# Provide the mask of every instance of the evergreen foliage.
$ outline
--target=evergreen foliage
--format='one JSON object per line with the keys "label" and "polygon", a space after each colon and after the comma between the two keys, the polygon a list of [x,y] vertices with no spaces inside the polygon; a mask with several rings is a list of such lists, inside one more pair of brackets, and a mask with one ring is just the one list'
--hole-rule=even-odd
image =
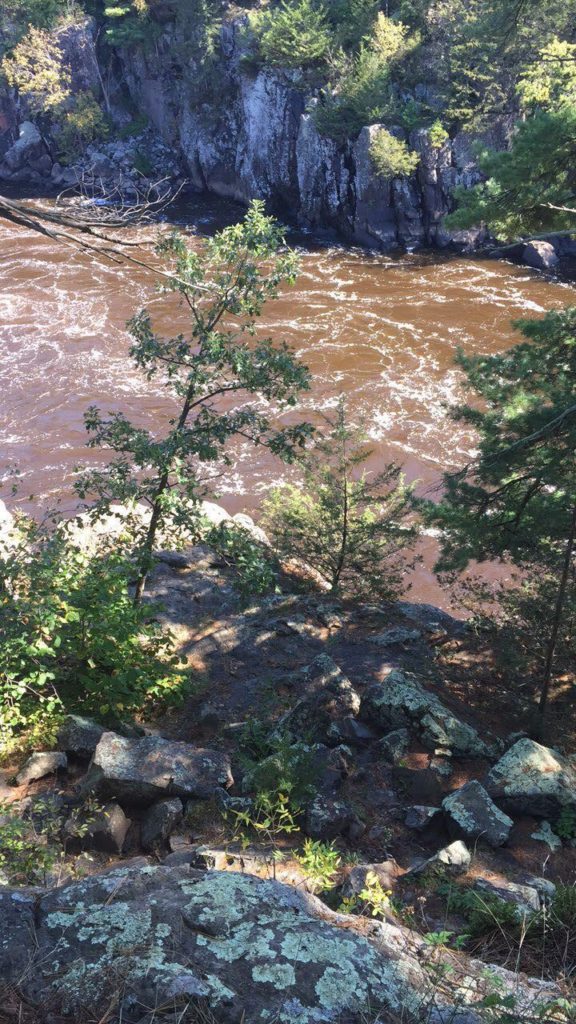
{"label": "evergreen foliage", "polygon": [[272,491],[263,508],[263,522],[280,554],[287,558],[296,557],[316,568],[334,592],[349,597],[390,600],[398,596],[405,582],[405,575],[410,566],[405,553],[415,541],[416,531],[409,518],[412,507],[412,490],[405,483],[399,467],[391,463],[372,477],[363,467],[370,453],[361,433],[347,424],[344,405],[341,401],[335,418],[328,421],[328,432],[303,459],[304,485],[286,484]]}
{"label": "evergreen foliage", "polygon": [[479,433],[479,456],[475,463],[459,474],[446,474],[444,499],[436,506],[428,505],[428,519],[442,530],[442,552],[438,568],[462,570],[473,559],[479,561],[497,557],[536,571],[550,594],[550,578],[556,578],[555,596],[548,613],[549,630],[542,675],[540,717],[534,731],[541,735],[552,669],[560,632],[567,626],[572,614],[570,589],[574,584],[573,552],[576,535],[576,414],[576,308],[550,312],[540,320],[519,321],[517,325],[526,340],[501,355],[466,357],[460,353],[458,360],[482,406],[460,405],[452,411],[455,419],[472,425]]}
{"label": "evergreen foliage", "polygon": [[310,0],[290,0],[275,7],[268,7],[262,12],[252,15],[251,26],[257,36],[259,52],[263,61],[268,65],[292,68],[305,68],[316,65],[327,58],[333,41],[324,8]]}

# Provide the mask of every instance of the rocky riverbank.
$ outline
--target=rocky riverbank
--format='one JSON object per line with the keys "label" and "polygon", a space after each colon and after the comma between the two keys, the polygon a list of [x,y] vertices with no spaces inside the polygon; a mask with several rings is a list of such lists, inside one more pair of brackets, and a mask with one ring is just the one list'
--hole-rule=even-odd
{"label": "rocky riverbank", "polygon": [[[110,1021],[320,1021],[394,1021],[474,1022],[486,1020],[483,999],[508,998],[518,1021],[532,1019],[534,1008],[569,993],[563,983],[574,941],[568,920],[576,857],[569,825],[576,820],[576,765],[570,752],[542,746],[515,731],[505,710],[496,721],[471,680],[468,701],[451,678],[445,651],[468,645],[467,626],[428,606],[407,603],[386,607],[341,604],[325,594],[291,588],[239,611],[232,571],[209,547],[200,545],[161,554],[148,591],[193,674],[195,687],[185,706],[157,723],[124,723],[112,729],[72,715],[63,722],[54,749],[37,752],[26,763],[6,768],[0,836],[15,816],[57,855],[46,866],[43,886],[33,868],[24,889],[14,885],[23,864],[5,854],[0,898],[2,979],[41,1021],[98,1019],[105,1010]],[[565,958],[556,951],[543,958],[539,943],[559,939],[557,920],[564,914]],[[527,927],[536,938],[514,948],[513,936]],[[79,527],[86,543],[98,542],[90,527]],[[223,510],[210,506],[212,518],[226,518]]]}
{"label": "rocky riverbank", "polygon": [[[58,138],[32,121],[26,98],[0,86],[0,181],[66,190],[81,183],[84,189],[134,198],[160,179],[174,182],[186,180],[193,189],[247,203],[253,198],[263,198],[274,212],[308,231],[332,231],[348,242],[384,251],[425,246],[473,250],[491,243],[484,230],[458,231],[447,229],[444,218],[454,207],[454,189],[472,187],[480,178],[474,149],[478,143],[503,148],[512,124],[504,119],[481,137],[462,130],[438,144],[426,128],[406,132],[396,125],[386,125],[420,157],[416,169],[407,176],[385,179],[377,173],[370,155],[370,143],[382,125],[365,126],[358,136],[341,143],[320,134],[314,124],[313,107],[322,101],[298,71],[255,67],[246,59],[245,18],[232,14],[221,22],[217,51],[220,56],[202,93],[196,79],[203,81],[202,56],[179,23],[168,18],[153,47],[134,46],[118,51],[121,73],[111,77],[102,65],[95,24],[90,18],[54,31],[70,71],[73,92],[97,95],[110,122],[109,139],[87,146],[82,155],[63,163],[59,154]],[[553,269],[561,257],[574,255],[574,243],[552,237],[503,253],[539,269]],[[435,101],[423,83],[417,98]]]}

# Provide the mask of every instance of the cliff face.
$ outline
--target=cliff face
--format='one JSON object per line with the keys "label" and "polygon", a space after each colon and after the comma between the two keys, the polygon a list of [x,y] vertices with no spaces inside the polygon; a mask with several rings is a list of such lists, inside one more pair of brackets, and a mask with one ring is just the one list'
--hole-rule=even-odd
{"label": "cliff face", "polygon": [[318,134],[310,110],[310,101],[295,72],[247,67],[243,62],[238,21],[225,23],[221,31],[221,57],[209,92],[199,99],[190,95],[195,73],[193,61],[186,60],[186,41],[178,38],[169,25],[155,49],[125,51],[122,58],[127,84],[133,99],[170,146],[179,153],[194,187],[243,202],[263,197],[277,213],[291,216],[304,228],[332,228],[348,241],[381,249],[427,245],[471,244],[475,237],[469,233],[449,233],[442,225],[443,216],[451,209],[451,198],[456,185],[469,186],[478,180],[470,137],[462,133],[439,148],[432,147],[426,129],[417,129],[407,136],[408,145],[422,156],[416,172],[408,178],[384,180],[376,176],[369,154],[370,139],[379,126],[364,127],[358,138],[343,145]]}

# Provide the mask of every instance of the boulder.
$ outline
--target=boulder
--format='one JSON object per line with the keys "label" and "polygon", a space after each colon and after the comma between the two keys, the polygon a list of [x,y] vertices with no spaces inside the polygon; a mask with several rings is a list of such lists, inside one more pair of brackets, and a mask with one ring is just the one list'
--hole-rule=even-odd
{"label": "boulder", "polygon": [[576,766],[573,760],[562,755],[554,749],[542,745],[531,739],[522,738],[503,755],[487,776],[486,788],[491,797],[508,812],[514,814],[524,814],[553,819],[566,807],[576,811]]}
{"label": "boulder", "polygon": [[541,910],[541,900],[539,892],[536,888],[526,885],[517,884],[507,880],[503,880],[496,883],[484,878],[477,878],[474,884],[474,890],[486,896],[513,904],[519,908],[523,915],[530,915]]}
{"label": "boulder", "polygon": [[495,847],[503,845],[508,839],[514,822],[497,807],[481,784],[477,780],[472,780],[445,798],[442,805],[448,819],[449,829],[453,834],[468,839],[480,839]]}
{"label": "boulder", "polygon": [[[18,985],[28,1007],[49,1006],[54,1017],[85,1021],[87,1006],[93,1019],[149,1021],[142,1008],[153,1007],[156,1024],[178,1019],[196,998],[203,1017],[232,1024],[240,1021],[360,1024],[376,1011],[378,1018],[414,1022],[428,1019],[429,978],[420,960],[426,945],[408,930],[389,921],[372,923],[375,943],[366,936],[366,923],[333,911],[311,894],[276,882],[240,873],[192,870],[185,866],[148,865],[117,869],[43,893],[0,892],[0,975],[5,985]],[[553,999],[558,993],[550,986],[499,969],[502,995],[512,992],[533,1007],[544,994]],[[460,957],[456,1005],[461,1003],[460,992],[478,991],[479,970]],[[447,1008],[449,987],[431,995],[436,1013]],[[470,1009],[469,1024],[479,1024],[479,1017]],[[453,1011],[436,1020],[455,1020]]]}
{"label": "boulder", "polygon": [[109,732],[103,734],[94,753],[83,787],[105,797],[113,797],[128,803],[147,805],[165,796],[209,798],[218,786],[230,786],[233,782],[228,755],[220,752],[154,736],[132,739]]}
{"label": "boulder", "polygon": [[102,807],[100,811],[93,816],[89,816],[83,821],[82,816],[71,816],[64,825],[64,834],[66,852],[75,852],[93,849],[103,852],[118,855],[122,853],[125,840],[131,823],[117,803],[109,802]]}
{"label": "boulder", "polygon": [[343,892],[345,896],[359,895],[366,886],[369,875],[376,876],[384,892],[391,892],[395,888],[396,882],[401,872],[395,860],[388,860],[378,863],[358,864],[352,867],[343,887]]}
{"label": "boulder", "polygon": [[[308,666],[302,670],[306,688],[306,695],[288,712],[279,721],[275,732],[292,735],[296,739],[300,739],[304,736],[312,742],[337,743],[346,738],[347,720],[356,716],[360,709],[360,698],[349,680],[334,661],[327,654],[321,654]],[[343,722],[342,732],[338,727]]]}
{"label": "boulder", "polygon": [[352,807],[345,802],[327,797],[319,793],[309,805],[306,811],[304,827],[304,832],[311,838],[324,841],[333,839],[344,833],[357,821],[357,817]]}
{"label": "boulder", "polygon": [[454,754],[474,756],[487,756],[489,750],[474,728],[456,718],[445,706],[435,694],[425,690],[414,674],[395,669],[390,671],[382,682],[369,687],[362,701],[362,717],[384,729],[410,728],[418,734],[424,744],[433,749],[440,745],[451,749]]}
{"label": "boulder", "polygon": [[24,121],[19,127],[19,137],[7,151],[4,155],[4,164],[10,173],[18,172],[27,168],[31,162],[37,160],[47,152],[40,132],[36,125],[29,121]]}
{"label": "boulder", "polygon": [[181,800],[176,797],[159,801],[148,809],[141,823],[141,844],[144,850],[152,850],[157,843],[164,841],[182,819],[184,807]]}
{"label": "boulder", "polygon": [[553,245],[549,242],[542,240],[534,240],[524,245],[522,252],[522,261],[526,264],[536,269],[543,270],[549,270],[555,267],[559,262],[559,258]]}
{"label": "boulder", "polygon": [[94,752],[102,735],[106,731],[104,727],[90,719],[77,715],[67,715],[58,732],[58,744],[63,750],[80,758],[90,759]]}
{"label": "boulder", "polygon": [[58,751],[50,752],[37,752],[31,755],[27,760],[16,776],[16,782],[20,785],[27,785],[46,776],[57,772],[66,770],[67,766],[67,758],[65,753]]}

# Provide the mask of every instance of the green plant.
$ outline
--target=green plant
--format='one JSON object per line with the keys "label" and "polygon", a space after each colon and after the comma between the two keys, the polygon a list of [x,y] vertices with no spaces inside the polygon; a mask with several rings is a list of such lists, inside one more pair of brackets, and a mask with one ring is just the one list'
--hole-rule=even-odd
{"label": "green plant", "polygon": [[103,112],[91,91],[85,91],[75,94],[72,108],[63,115],[58,140],[63,155],[66,160],[71,160],[83,153],[88,145],[95,141],[103,139],[108,135],[109,127]]}
{"label": "green plant", "polygon": [[54,844],[55,836],[60,825],[60,819],[48,802],[42,803],[37,801],[34,808],[35,814],[25,819],[14,805],[0,801],[0,874],[5,876],[9,883],[24,884],[44,883],[47,875],[53,868],[61,852]]}
{"label": "green plant", "polygon": [[423,935],[423,938],[426,944],[434,948],[439,948],[447,946],[449,944],[450,940],[454,933],[448,930],[441,930],[443,931],[428,932]]}
{"label": "green plant", "polygon": [[161,33],[161,26],[151,18],[149,6],[147,0],[125,0],[115,5],[108,5],[104,7],[107,40],[112,47],[131,47],[152,41]]}
{"label": "green plant", "polygon": [[233,582],[241,597],[245,601],[256,595],[275,589],[276,578],[273,555],[262,543],[255,539],[248,529],[225,520],[223,523],[210,529],[205,538],[207,543],[217,551],[235,570]]}
{"label": "green plant", "polygon": [[535,926],[538,915],[534,913],[527,914],[517,905],[494,896],[470,889],[461,889],[449,883],[438,887],[438,894],[446,897],[448,912],[458,912],[466,918],[466,930],[471,938],[502,932],[518,937],[521,932],[526,933],[530,928]]}
{"label": "green plant", "polygon": [[314,118],[319,131],[339,141],[343,141],[359,132],[363,126],[376,123],[396,112],[397,105],[393,85],[393,75],[399,64],[418,45],[418,36],[410,36],[406,27],[380,13],[353,56],[336,55],[334,62],[335,78],[324,92],[322,102],[315,107]]}
{"label": "green plant", "polygon": [[391,890],[384,890],[378,875],[372,871],[368,871],[366,875],[364,886],[357,896],[361,906],[361,913],[365,914],[368,912],[374,917],[380,917],[385,918],[390,910],[390,902]]}
{"label": "green plant", "polygon": [[333,41],[327,20],[325,9],[311,0],[290,0],[275,7],[266,8],[263,12],[251,15],[250,22],[251,27],[256,36],[260,55],[265,63],[274,66],[304,68],[316,65],[326,59]]}
{"label": "green plant", "polygon": [[267,300],[276,296],[282,283],[294,281],[297,264],[296,254],[282,249],[283,237],[280,228],[264,212],[263,202],[254,201],[242,223],[227,227],[205,242],[199,252],[189,248],[182,235],[172,234],[158,247],[169,263],[164,274],[166,290],[180,295],[191,317],[188,331],[166,339],[155,332],[149,312],[142,309],[128,324],[134,342],[129,354],[148,379],[158,378],[178,400],[179,410],[163,438],[131,423],[121,412],[104,419],[97,407],[89,408],[85,418],[90,446],[110,449],[115,455],[106,469],[87,472],[76,484],[80,497],[93,496],[99,509],[107,512],[113,500],[145,502],[152,510],[136,544],[137,576],[134,601],[141,602],[159,529],[193,530],[199,519],[199,497],[205,492],[200,477],[201,464],[228,461],[227,444],[237,436],[289,462],[313,431],[305,422],[279,428],[256,404],[257,399],[281,409],[294,406],[302,390],[309,388],[309,374],[285,343],[276,344],[269,338],[254,338],[257,320]]}
{"label": "green plant", "polygon": [[22,546],[5,553],[0,560],[0,634],[0,739],[6,748],[19,741],[20,735],[28,730],[52,729],[59,715],[71,710],[113,720],[134,710],[178,702],[185,693],[185,681],[173,652],[171,638],[150,620],[150,609],[135,608],[128,591],[134,568],[120,547],[103,545],[92,555],[75,545],[62,525],[46,536],[32,521],[21,519],[20,526],[23,537]]}
{"label": "green plant", "polygon": [[16,87],[22,95],[26,97],[32,111],[37,114],[48,113],[53,114],[61,111],[71,94],[72,81],[70,68],[66,64],[63,51],[58,41],[51,37],[50,33],[43,29],[30,26],[26,35],[2,61],[1,67],[10,85]]}
{"label": "green plant", "polygon": [[344,405],[341,401],[335,419],[327,419],[329,430],[302,460],[304,480],[302,485],[286,484],[272,491],[263,506],[263,524],[280,555],[287,558],[295,556],[314,567],[336,593],[357,598],[393,599],[400,592],[409,562],[406,552],[416,539],[416,528],[409,518],[412,508],[412,491],[404,482],[399,467],[391,464],[373,478],[362,468],[370,452],[365,443],[361,431],[347,425]]}
{"label": "green plant", "polygon": [[263,839],[267,842],[271,842],[279,836],[299,832],[299,826],[295,819],[298,809],[292,807],[290,795],[280,792],[262,792],[257,794],[250,809],[240,810],[233,808],[228,808],[223,811],[225,819],[232,821],[234,830],[234,838],[241,841],[244,847],[249,844],[251,835],[255,835],[259,840]]}
{"label": "green plant", "polygon": [[375,169],[379,176],[386,178],[408,176],[412,174],[416,168],[420,159],[418,154],[410,150],[405,142],[391,134],[388,130],[380,128],[371,139],[370,146],[370,156]]}
{"label": "green plant", "polygon": [[431,145],[435,148],[439,149],[449,140],[449,134],[439,119],[438,119],[430,126],[428,133]]}
{"label": "green plant", "polygon": [[334,876],[337,872],[341,864],[341,857],[333,843],[326,843],[308,838],[304,841],[303,852],[296,855],[296,859],[303,869],[313,892],[321,892],[332,889],[335,885]]}
{"label": "green plant", "polygon": [[530,725],[535,739],[543,736],[555,661],[565,625],[570,621],[573,557],[576,541],[576,486],[574,394],[576,375],[576,308],[548,312],[543,318],[517,322],[524,340],[504,353],[491,356],[457,356],[477,397],[475,403],[456,406],[452,411],[453,418],[477,430],[479,457],[461,472],[446,474],[444,497],[437,506],[427,505],[428,520],[442,530],[442,554],[437,568],[460,571],[472,560],[499,559],[555,579],[551,615],[547,616],[548,633],[539,684],[539,700]]}

